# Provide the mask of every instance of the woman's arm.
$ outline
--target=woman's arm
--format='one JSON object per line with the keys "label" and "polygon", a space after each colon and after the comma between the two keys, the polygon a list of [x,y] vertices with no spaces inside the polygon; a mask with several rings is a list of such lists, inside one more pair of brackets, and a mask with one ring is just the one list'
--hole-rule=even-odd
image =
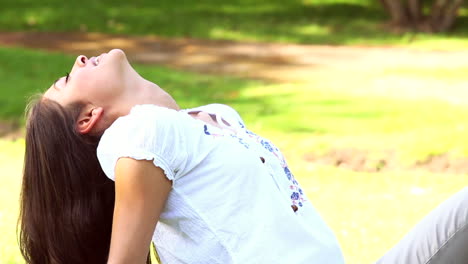
{"label": "woman's arm", "polygon": [[115,170],[115,190],[116,194],[113,221],[111,243],[108,264],[133,263],[145,263],[155,226],[164,207],[173,182],[167,179],[162,169],[154,165],[152,161],[140,160],[136,160],[129,158],[120,158],[117,163]]}

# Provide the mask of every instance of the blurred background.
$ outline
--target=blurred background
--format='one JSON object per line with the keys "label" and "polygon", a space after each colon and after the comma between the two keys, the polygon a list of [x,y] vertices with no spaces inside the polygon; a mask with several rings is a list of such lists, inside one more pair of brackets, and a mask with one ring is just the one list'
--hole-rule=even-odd
{"label": "blurred background", "polygon": [[122,48],[140,74],[169,91],[184,108],[216,102],[228,104],[237,109],[251,129],[273,140],[284,152],[294,173],[308,196],[338,237],[348,263],[361,264],[374,262],[393,245],[420,219],[439,203],[468,184],[468,73],[468,7],[466,1],[370,0],[203,0],[196,1],[104,0],[60,1],[56,0],[0,0],[0,234],[0,263],[23,263],[16,241],[16,225],[24,146],[24,109],[31,95],[45,90],[55,80],[69,71],[77,55],[95,56],[112,48]]}

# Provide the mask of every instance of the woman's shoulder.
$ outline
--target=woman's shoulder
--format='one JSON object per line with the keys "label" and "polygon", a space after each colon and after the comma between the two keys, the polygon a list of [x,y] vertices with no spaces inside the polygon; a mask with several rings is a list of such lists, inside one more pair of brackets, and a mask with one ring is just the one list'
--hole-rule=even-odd
{"label": "woman's shoulder", "polygon": [[[120,121],[121,123],[130,122],[140,122],[142,118],[145,120],[154,119],[161,120],[159,121],[166,120],[170,120],[182,115],[177,110],[169,108],[151,104],[143,104],[141,105],[137,105],[133,106],[128,115],[119,118],[115,121]],[[121,124],[116,123],[120,126]]]}
{"label": "woman's shoulder", "polygon": [[186,137],[188,134],[186,127],[189,122],[184,119],[185,114],[171,109],[154,105],[137,105],[132,108],[129,114],[118,118],[103,134],[97,148],[97,155],[103,169],[108,177],[113,179],[114,175],[113,169],[117,161],[121,157],[130,157],[139,160],[143,159],[157,161],[159,166],[166,169],[170,167],[168,164],[178,163],[173,161],[185,157],[186,151],[181,143],[186,141]]}
{"label": "woman's shoulder", "polygon": [[237,111],[232,107],[228,105],[224,104],[214,103],[215,104],[210,104],[202,106],[186,109],[182,110],[185,112],[200,112],[198,111],[206,112],[210,114],[213,114],[218,115],[235,127],[240,127],[244,129],[245,125],[243,120]]}
{"label": "woman's shoulder", "polygon": [[142,114],[148,114],[161,112],[170,113],[177,113],[178,111],[174,109],[171,109],[166,107],[160,106],[153,104],[139,104],[141,105],[136,105],[131,108],[130,112],[127,116],[137,115]]}

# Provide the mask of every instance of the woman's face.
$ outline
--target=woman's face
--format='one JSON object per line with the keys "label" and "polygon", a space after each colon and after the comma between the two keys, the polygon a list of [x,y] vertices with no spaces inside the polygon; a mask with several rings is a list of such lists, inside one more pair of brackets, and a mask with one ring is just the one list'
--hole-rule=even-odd
{"label": "woman's face", "polygon": [[43,97],[56,101],[63,106],[67,105],[74,102],[80,102],[89,103],[97,105],[105,105],[124,92],[126,83],[126,79],[129,75],[129,73],[134,71],[128,62],[123,50],[115,49],[100,55],[100,56],[88,58],[82,55],[78,56],[69,74],[58,79],[45,93]]}

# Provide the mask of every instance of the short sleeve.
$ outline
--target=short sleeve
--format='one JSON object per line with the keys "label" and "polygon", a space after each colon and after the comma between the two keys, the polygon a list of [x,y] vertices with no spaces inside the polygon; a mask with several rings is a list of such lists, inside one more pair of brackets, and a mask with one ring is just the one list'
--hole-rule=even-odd
{"label": "short sleeve", "polygon": [[187,158],[186,141],[183,125],[185,120],[183,114],[173,110],[152,105],[140,105],[132,108],[130,114],[126,116],[118,118],[104,133],[98,146],[97,153],[99,161],[104,172],[110,179],[115,180],[115,167],[119,158],[126,157],[132,158],[138,160],[152,160],[155,166],[160,167],[164,172],[167,178],[173,181],[177,179],[180,168],[184,163]]}

